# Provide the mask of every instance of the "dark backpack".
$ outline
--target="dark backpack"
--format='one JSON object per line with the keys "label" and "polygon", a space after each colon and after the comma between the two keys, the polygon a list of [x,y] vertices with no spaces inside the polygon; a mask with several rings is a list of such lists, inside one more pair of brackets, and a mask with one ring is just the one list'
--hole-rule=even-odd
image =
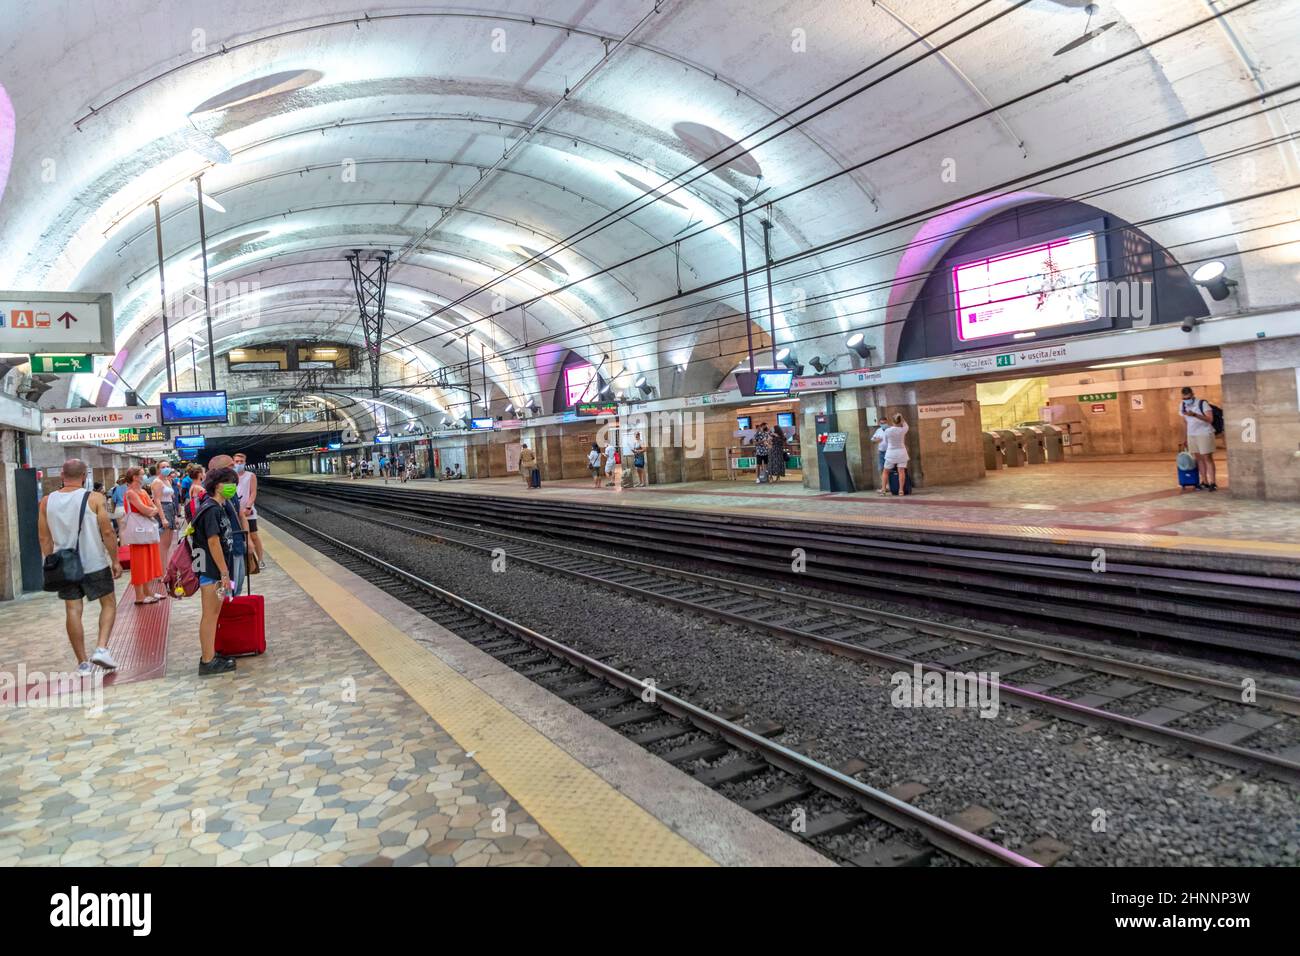
{"label": "dark backpack", "polygon": [[1211,414],[1213,428],[1216,435],[1220,435],[1224,433],[1224,420],[1223,411],[1220,407],[1202,400],[1202,405],[1207,406]]}

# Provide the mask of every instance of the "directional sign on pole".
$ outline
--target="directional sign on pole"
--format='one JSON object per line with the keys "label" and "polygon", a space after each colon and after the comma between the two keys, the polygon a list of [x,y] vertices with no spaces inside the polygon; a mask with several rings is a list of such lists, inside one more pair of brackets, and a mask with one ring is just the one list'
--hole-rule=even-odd
{"label": "directional sign on pole", "polygon": [[42,414],[42,427],[46,432],[67,429],[132,428],[159,424],[158,408],[152,406],[106,407],[46,410]]}
{"label": "directional sign on pole", "polygon": [[115,353],[113,307],[111,293],[36,292],[32,291],[0,291],[0,352],[27,353],[74,353],[111,354]]}

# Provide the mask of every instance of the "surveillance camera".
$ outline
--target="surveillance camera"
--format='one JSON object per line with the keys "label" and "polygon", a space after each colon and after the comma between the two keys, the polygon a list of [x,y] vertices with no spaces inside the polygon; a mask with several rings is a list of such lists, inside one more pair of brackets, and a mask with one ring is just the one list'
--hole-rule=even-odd
{"label": "surveillance camera", "polygon": [[1181,324],[1181,330],[1186,333],[1191,333],[1199,323],[1199,320],[1194,317],[1188,317],[1184,318]]}

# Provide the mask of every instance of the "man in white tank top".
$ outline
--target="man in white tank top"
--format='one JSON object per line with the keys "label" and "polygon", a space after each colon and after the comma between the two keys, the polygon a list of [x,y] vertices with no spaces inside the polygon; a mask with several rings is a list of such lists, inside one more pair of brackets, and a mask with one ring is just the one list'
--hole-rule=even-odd
{"label": "man in white tank top", "polygon": [[[41,499],[39,508],[38,533],[43,557],[62,549],[78,549],[84,573],[82,580],[59,588],[58,595],[65,603],[65,619],[68,636],[78,663],[77,674],[89,677],[95,664],[110,670],[118,667],[107,648],[117,612],[114,580],[122,575],[122,568],[117,558],[117,542],[104,496],[86,489],[87,466],[80,459],[69,459],[63,466],[61,474],[63,487]],[[89,661],[86,657],[82,619],[84,600],[100,601],[97,647]],[[86,509],[83,521],[81,513],[84,498]]]}
{"label": "man in white tank top", "polygon": [[245,453],[236,453],[234,457],[234,467],[238,476],[237,492],[241,505],[241,514],[248,519],[249,539],[256,554],[259,565],[264,565],[263,549],[258,532],[257,513],[255,505],[257,494],[257,475],[247,467],[247,457]]}

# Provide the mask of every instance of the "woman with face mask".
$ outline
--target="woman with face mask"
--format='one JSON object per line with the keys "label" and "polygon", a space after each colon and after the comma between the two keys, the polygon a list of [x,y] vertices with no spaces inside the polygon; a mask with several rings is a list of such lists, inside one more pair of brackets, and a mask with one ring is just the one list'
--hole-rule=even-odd
{"label": "woman with face mask", "polygon": [[232,572],[234,561],[234,531],[226,504],[237,492],[237,475],[231,467],[208,470],[203,483],[204,496],[192,524],[191,545],[194,557],[194,567],[199,580],[202,608],[199,632],[201,648],[199,676],[209,676],[233,671],[236,665],[233,659],[216,654],[215,646],[217,622],[224,597],[233,595]]}
{"label": "woman with face mask", "polygon": [[150,492],[155,508],[159,511],[160,531],[160,549],[163,556],[170,556],[173,540],[173,535],[176,524],[176,493],[172,481],[173,469],[167,460],[158,463],[155,476],[150,483]]}

